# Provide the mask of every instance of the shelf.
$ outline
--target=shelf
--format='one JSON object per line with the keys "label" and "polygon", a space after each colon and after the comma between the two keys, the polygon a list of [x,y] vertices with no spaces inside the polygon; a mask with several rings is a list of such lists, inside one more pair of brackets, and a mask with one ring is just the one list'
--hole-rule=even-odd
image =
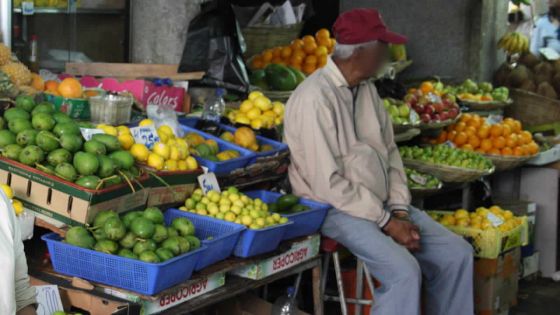
{"label": "shelf", "polygon": [[[34,14],[75,14],[103,14],[107,15],[111,14],[113,15],[124,14],[126,11],[123,9],[105,9],[97,8],[95,9],[79,8],[74,12],[70,12],[65,8],[35,8]],[[15,13],[21,14],[22,12],[21,8],[16,8],[12,11]]]}

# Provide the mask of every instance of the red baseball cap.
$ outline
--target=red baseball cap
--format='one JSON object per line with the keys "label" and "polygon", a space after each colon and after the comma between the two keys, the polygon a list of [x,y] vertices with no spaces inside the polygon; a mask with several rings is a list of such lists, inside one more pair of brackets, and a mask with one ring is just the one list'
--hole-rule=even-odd
{"label": "red baseball cap", "polygon": [[407,42],[407,37],[393,32],[389,31],[384,22],[379,12],[374,9],[359,8],[345,12],[338,17],[333,27],[333,30],[337,43],[344,44],[358,44],[378,40],[386,43],[397,44],[403,44]]}

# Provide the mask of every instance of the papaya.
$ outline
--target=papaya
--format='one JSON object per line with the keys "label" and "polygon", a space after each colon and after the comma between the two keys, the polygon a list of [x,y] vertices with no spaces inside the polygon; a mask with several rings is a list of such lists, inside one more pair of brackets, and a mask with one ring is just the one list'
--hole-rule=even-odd
{"label": "papaya", "polygon": [[264,90],[268,90],[269,89],[266,78],[266,74],[265,70],[260,69],[262,70],[257,70],[252,72],[250,76],[250,83]]}
{"label": "papaya", "polygon": [[293,207],[299,203],[299,197],[296,196],[291,194],[280,196],[276,202],[279,213],[280,212],[288,211],[289,210]]}
{"label": "papaya", "polygon": [[306,75],[302,72],[292,67],[288,67],[288,69],[292,71],[296,77],[297,81],[297,85],[301,84],[306,78]]}
{"label": "papaya", "polygon": [[297,79],[294,73],[288,68],[282,65],[274,64],[270,64],[265,68],[267,83],[269,87],[273,90],[284,91],[290,91],[295,89],[297,85]]}

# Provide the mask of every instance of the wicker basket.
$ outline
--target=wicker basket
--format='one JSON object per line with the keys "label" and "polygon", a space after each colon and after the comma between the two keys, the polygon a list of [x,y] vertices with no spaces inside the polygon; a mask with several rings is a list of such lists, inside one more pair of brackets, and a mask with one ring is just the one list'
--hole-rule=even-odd
{"label": "wicker basket", "polygon": [[292,24],[292,25],[281,26],[259,25],[245,28],[241,31],[245,40],[247,48],[244,56],[252,56],[260,53],[266,49],[289,44],[290,42],[298,37],[303,27],[303,23]]}
{"label": "wicker basket", "polygon": [[535,157],[537,155],[521,157],[511,156],[507,156],[493,155],[485,154],[484,157],[485,157],[492,161],[492,162],[495,167],[496,171],[503,171],[513,169],[520,166],[524,164],[529,160]]}
{"label": "wicker basket", "polygon": [[525,127],[531,127],[546,124],[554,123],[560,120],[560,100],[552,99],[527,91],[516,89],[512,89],[510,92],[510,96],[513,100],[513,104],[505,109],[506,116],[512,117],[522,122]]}
{"label": "wicker basket", "polygon": [[442,129],[448,126],[456,123],[459,119],[461,115],[459,115],[454,119],[449,119],[444,121],[433,123],[427,123],[429,124],[423,123],[421,123],[417,126],[422,130],[431,130]]}
{"label": "wicker basket", "polygon": [[414,129],[418,127],[418,123],[412,123],[400,124],[396,124],[392,123],[393,131],[396,134],[401,134],[406,132],[411,129]]}
{"label": "wicker basket", "polygon": [[397,142],[405,142],[411,140],[417,136],[421,133],[420,129],[414,128],[408,130],[403,133],[396,133],[395,131],[394,137],[394,141]]}
{"label": "wicker basket", "polygon": [[463,168],[451,166],[431,164],[421,161],[404,159],[403,162],[405,166],[416,170],[420,172],[432,175],[444,182],[471,182],[483,176],[491,175],[494,171],[494,168],[487,170],[479,170]]}
{"label": "wicker basket", "polygon": [[503,109],[513,103],[513,100],[510,99],[504,102],[500,101],[483,101],[479,102],[467,100],[460,100],[463,106],[464,105],[469,107],[470,111],[485,111]]}

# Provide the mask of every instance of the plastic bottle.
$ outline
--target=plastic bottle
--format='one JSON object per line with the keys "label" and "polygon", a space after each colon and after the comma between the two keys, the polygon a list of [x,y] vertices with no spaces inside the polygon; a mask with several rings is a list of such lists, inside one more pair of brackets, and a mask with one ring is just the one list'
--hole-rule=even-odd
{"label": "plastic bottle", "polygon": [[295,302],[295,296],[294,298],[295,291],[294,287],[288,287],[287,294],[279,297],[275,302],[272,307],[271,315],[295,315],[298,311],[297,306]]}
{"label": "plastic bottle", "polygon": [[203,110],[201,125],[196,127],[201,129],[206,132],[212,133],[212,134],[216,133],[219,128],[220,119],[223,114],[225,110],[225,103],[223,97],[225,94],[225,90],[222,88],[217,88],[214,97],[208,99],[204,107],[204,112]]}

